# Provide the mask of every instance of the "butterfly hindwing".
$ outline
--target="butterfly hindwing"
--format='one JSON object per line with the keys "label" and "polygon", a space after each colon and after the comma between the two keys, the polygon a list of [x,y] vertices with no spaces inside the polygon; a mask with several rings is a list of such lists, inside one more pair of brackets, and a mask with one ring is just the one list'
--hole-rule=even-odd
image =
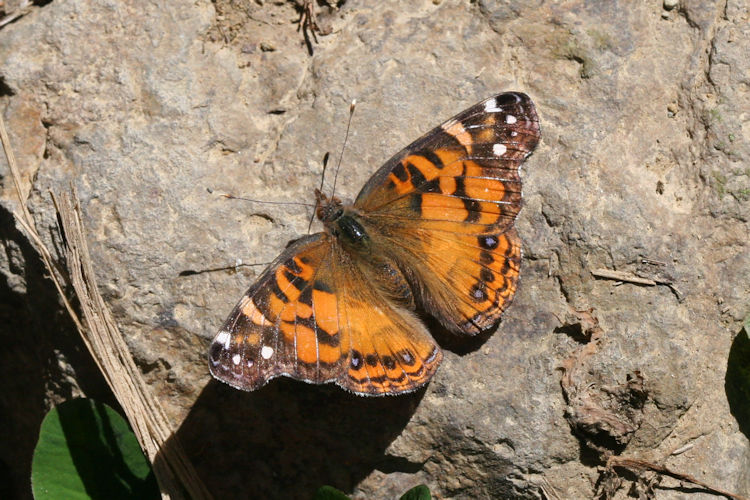
{"label": "butterfly hindwing", "polygon": [[346,275],[340,295],[340,318],[350,343],[350,351],[345,374],[337,381],[338,385],[358,394],[369,395],[396,394],[414,391],[426,383],[435,372],[442,358],[442,353],[421,321],[402,304],[393,300],[391,295],[383,292],[382,277],[373,275],[373,266],[363,262],[347,262],[350,257],[358,258],[344,252],[336,263],[338,277]]}
{"label": "butterfly hindwing", "polygon": [[476,235],[460,233],[447,233],[430,228],[426,229],[412,227],[409,231],[411,238],[406,245],[400,247],[397,254],[400,261],[412,263],[413,282],[419,283],[419,300],[425,310],[438,319],[447,328],[458,333],[477,334],[493,326],[510,303],[515,293],[521,264],[521,242],[514,227],[502,233]]}

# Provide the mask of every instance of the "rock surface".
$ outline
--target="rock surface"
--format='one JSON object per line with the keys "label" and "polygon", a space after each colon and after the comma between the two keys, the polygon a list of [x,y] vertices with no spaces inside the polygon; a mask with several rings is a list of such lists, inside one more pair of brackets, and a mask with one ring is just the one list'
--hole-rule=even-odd
{"label": "rock surface", "polygon": [[[218,498],[274,497],[307,498],[321,484],[330,484],[361,498],[391,498],[424,481],[439,498],[589,498],[594,495],[602,456],[611,453],[651,460],[737,494],[750,495],[750,448],[726,401],[724,379],[730,347],[750,306],[750,13],[744,0],[683,0],[673,8],[665,2],[503,1],[342,2],[338,10],[316,5],[321,34],[311,56],[294,22],[300,14],[294,2],[227,1],[162,2],[52,1],[0,30],[0,107],[10,132],[36,222],[54,243],[55,222],[49,194],[74,184],[79,191],[100,287],[152,389],[165,404],[204,481]],[[543,141],[523,169],[525,205],[516,224],[525,243],[521,287],[494,335],[475,341],[440,338],[447,350],[443,366],[426,390],[403,398],[363,399],[337,389],[279,380],[254,393],[241,393],[209,379],[205,348],[234,304],[262,269],[262,265],[182,276],[180,272],[271,261],[290,239],[305,232],[309,215],[293,207],[226,201],[206,189],[266,200],[309,200],[320,179],[324,152],[340,152],[350,100],[359,101],[339,178],[340,195],[351,198],[382,161],[423,132],[479,100],[501,90],[521,90],[533,96],[541,118]],[[4,158],[0,161],[2,338],[0,415],[10,439],[0,442],[0,481],[12,496],[29,497],[28,476],[37,429],[46,408],[76,394],[111,399],[65,316],[30,244],[11,218],[17,203]],[[589,344],[576,312],[591,309],[603,333],[581,363],[575,381],[613,417],[612,424],[574,434],[566,417],[577,414],[561,389],[561,367]],[[595,278],[597,269],[616,270],[656,281],[655,287]],[[634,374],[642,378],[645,401],[624,408],[620,397]],[[658,499],[680,496],[679,483],[665,477],[653,492]]]}

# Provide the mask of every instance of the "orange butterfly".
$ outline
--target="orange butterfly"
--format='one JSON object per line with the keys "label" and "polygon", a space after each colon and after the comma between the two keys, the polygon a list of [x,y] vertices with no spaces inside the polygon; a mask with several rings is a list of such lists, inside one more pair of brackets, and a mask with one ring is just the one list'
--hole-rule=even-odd
{"label": "orange butterfly", "polygon": [[442,360],[442,352],[414,311],[417,305],[452,332],[474,335],[495,325],[515,294],[521,259],[521,243],[513,224],[522,204],[520,165],[532,152],[541,138],[538,119],[532,100],[523,93],[507,92],[486,99],[439,126],[395,155],[370,178],[351,207],[316,190],[318,216],[326,231],[294,240],[240,300],[209,347],[209,366],[214,377],[238,389],[253,390],[282,375],[313,383],[332,382],[359,395],[392,395],[414,391],[428,382]]}

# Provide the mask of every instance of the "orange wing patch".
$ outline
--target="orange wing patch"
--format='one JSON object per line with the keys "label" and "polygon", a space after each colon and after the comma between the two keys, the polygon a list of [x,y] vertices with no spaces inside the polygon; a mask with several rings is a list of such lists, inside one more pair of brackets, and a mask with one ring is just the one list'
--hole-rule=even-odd
{"label": "orange wing patch", "polygon": [[372,395],[397,394],[416,390],[429,380],[436,370],[442,358],[442,353],[430,336],[423,324],[410,312],[386,302],[372,302],[378,298],[373,295],[369,297],[360,291],[357,297],[348,296],[344,301],[344,316],[343,321],[347,326],[352,345],[348,362],[347,373],[336,383],[357,394]]}
{"label": "orange wing patch", "polygon": [[520,239],[514,228],[498,235],[456,235],[434,231],[420,233],[428,267],[418,272],[425,285],[425,302],[430,304],[430,309],[446,328],[463,333],[476,334],[494,325],[512,300],[516,290],[521,261]]}
{"label": "orange wing patch", "polygon": [[403,262],[415,277],[421,305],[451,330],[471,334],[484,330],[494,325],[515,295],[521,260],[520,240],[513,225],[522,204],[520,164],[535,148],[539,139],[539,124],[533,105],[526,95],[510,93],[499,95],[482,102],[434,130],[388,162],[363,189],[354,206],[362,210],[366,227],[379,228],[390,237],[388,242],[381,242],[378,251],[389,253],[396,262]]}

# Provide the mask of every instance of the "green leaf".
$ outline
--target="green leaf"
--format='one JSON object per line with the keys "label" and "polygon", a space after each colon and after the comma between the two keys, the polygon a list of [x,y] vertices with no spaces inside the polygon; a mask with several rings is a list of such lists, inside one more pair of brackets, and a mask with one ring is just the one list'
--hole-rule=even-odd
{"label": "green leaf", "polygon": [[738,423],[740,430],[750,439],[750,315],[745,319],[743,328],[735,337],[729,352],[725,377],[725,390],[731,413]]}
{"label": "green leaf", "polygon": [[314,496],[313,500],[352,500],[342,492],[330,486],[321,486],[316,492]]}
{"label": "green leaf", "polygon": [[415,487],[409,490],[401,496],[399,500],[431,500],[431,493],[426,485],[422,484]]}
{"label": "green leaf", "polygon": [[160,493],[150,466],[126,420],[105,404],[88,399],[74,399],[58,406],[49,412],[42,423],[39,440],[35,449],[32,465],[32,488],[35,499],[101,499],[160,498]]}

